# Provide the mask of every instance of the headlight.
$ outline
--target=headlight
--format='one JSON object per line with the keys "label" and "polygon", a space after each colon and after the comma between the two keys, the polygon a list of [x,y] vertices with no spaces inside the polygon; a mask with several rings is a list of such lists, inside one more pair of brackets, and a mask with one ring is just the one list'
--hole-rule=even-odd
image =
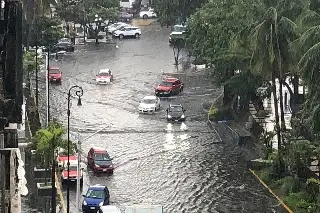
{"label": "headlight", "polygon": [[99,205],[100,207],[103,206],[103,202],[102,201]]}
{"label": "headlight", "polygon": [[181,118],[185,118],[185,117],[184,113],[181,117]]}
{"label": "headlight", "polygon": [[101,167],[99,165],[95,164],[95,167]]}
{"label": "headlight", "polygon": [[84,205],[85,205],[86,207],[87,203],[84,199],[83,204]]}
{"label": "headlight", "polygon": [[170,115],[166,116],[169,118],[172,118],[172,116]]}

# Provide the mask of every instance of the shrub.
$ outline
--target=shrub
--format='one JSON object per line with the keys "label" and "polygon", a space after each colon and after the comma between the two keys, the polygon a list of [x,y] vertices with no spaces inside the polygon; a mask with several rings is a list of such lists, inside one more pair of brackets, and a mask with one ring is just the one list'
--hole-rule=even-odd
{"label": "shrub", "polygon": [[315,208],[317,208],[315,204],[311,202],[310,201],[310,197],[308,193],[304,191],[300,191],[302,192],[295,193],[291,193],[287,196],[284,197],[284,202],[290,206],[291,207],[292,207],[294,212],[303,213],[307,213],[312,212],[311,210]]}

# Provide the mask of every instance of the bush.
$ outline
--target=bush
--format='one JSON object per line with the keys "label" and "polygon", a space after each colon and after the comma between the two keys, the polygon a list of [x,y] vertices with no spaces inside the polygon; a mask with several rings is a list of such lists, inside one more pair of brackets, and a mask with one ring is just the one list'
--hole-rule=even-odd
{"label": "bush", "polygon": [[290,195],[284,197],[284,201],[288,206],[292,207],[294,212],[301,213],[302,213],[317,212],[312,210],[318,207],[317,206],[315,203],[310,202],[310,197],[308,193],[304,191],[300,191],[302,192],[292,193],[288,194]]}
{"label": "bush", "polygon": [[214,121],[231,120],[232,120],[232,118],[229,107],[219,106],[212,106],[209,111],[208,116],[209,114],[209,120]]}

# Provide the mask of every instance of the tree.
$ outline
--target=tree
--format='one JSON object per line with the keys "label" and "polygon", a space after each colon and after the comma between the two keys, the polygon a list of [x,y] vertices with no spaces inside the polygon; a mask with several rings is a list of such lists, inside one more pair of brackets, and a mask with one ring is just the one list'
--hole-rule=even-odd
{"label": "tree", "polygon": [[185,40],[181,38],[172,38],[171,43],[172,49],[173,49],[175,64],[175,66],[178,66],[179,64],[179,59],[181,50],[184,48],[185,44]]}
{"label": "tree", "polygon": [[[38,130],[35,135],[35,143],[34,145],[36,149],[36,151],[35,155],[38,163],[45,168],[48,168],[55,159],[54,153],[59,147],[65,149],[67,149],[68,145],[68,141],[63,138],[64,133],[65,135],[65,130],[60,123],[53,122],[49,124],[48,128]],[[69,144],[72,148],[74,147],[73,143],[70,140]],[[72,149],[71,154],[74,154],[74,149],[73,149]]]}
{"label": "tree", "polygon": [[[33,73],[36,69],[36,52],[29,51],[25,51],[23,55],[23,70],[26,75],[27,73],[27,78],[30,79],[30,74],[34,74]],[[37,61],[38,69],[39,71],[40,69],[40,67],[39,67],[43,62],[40,60]]]}
{"label": "tree", "polygon": [[172,26],[176,24],[186,23],[189,16],[195,12],[197,8],[206,3],[207,3],[207,0],[195,0],[191,1],[185,0],[163,0],[161,1],[155,1],[155,11],[157,14],[158,19],[159,23],[163,26],[168,26],[166,27]]}
{"label": "tree", "polygon": [[57,43],[59,39],[63,38],[64,34],[64,32],[61,26],[60,27],[61,23],[59,19],[55,18],[42,17],[38,17],[36,21],[36,27],[34,27],[34,31],[32,33],[32,38],[30,42],[30,46],[37,46],[35,45],[41,46],[45,46],[52,45]]}

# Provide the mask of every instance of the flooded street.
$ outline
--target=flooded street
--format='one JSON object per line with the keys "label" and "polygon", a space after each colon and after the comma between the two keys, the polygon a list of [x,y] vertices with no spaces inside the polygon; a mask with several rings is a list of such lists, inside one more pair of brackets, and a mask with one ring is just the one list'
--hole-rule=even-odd
{"label": "flooded street", "polygon": [[[154,95],[154,86],[164,77],[163,72],[176,72],[173,65],[174,61],[173,52],[169,47],[168,42],[169,29],[162,29],[157,23],[149,26],[141,27],[142,35],[140,39],[128,39],[112,44],[92,44],[81,47],[73,54],[65,56],[57,62],[51,62],[59,66],[63,74],[63,84],[51,86],[50,110],[51,116],[66,124],[67,120],[67,93],[69,88],[74,85],[82,86],[84,91],[82,106],[78,108],[76,99],[72,100],[71,113],[71,129],[73,133],[80,133],[81,139],[104,127],[109,126],[105,130],[88,140],[83,142],[82,147],[86,153],[91,147],[99,147],[107,149],[111,156],[116,167],[113,176],[101,175],[96,175],[89,171],[85,171],[83,193],[89,185],[97,184],[107,185],[111,194],[111,204],[116,205],[122,208],[127,205],[144,203],[163,205],[165,213],[232,212],[242,213],[271,212],[281,212],[278,202],[253,178],[246,169],[246,163],[241,154],[241,149],[231,144],[220,143],[217,133],[208,127],[206,113],[202,106],[220,95],[221,89],[212,84],[205,72],[175,74],[185,83],[185,89],[179,96],[161,99],[161,110],[153,115],[138,115],[138,103],[145,95]],[[169,103],[180,103],[185,107],[187,118],[185,123],[179,124],[168,124],[165,117],[165,110]],[[116,79],[113,85],[96,85],[94,78],[100,69],[111,69]],[[75,212],[75,186],[71,190],[71,212]],[[41,97],[41,102],[44,103],[46,97]],[[45,88],[41,85],[43,96]]]}

